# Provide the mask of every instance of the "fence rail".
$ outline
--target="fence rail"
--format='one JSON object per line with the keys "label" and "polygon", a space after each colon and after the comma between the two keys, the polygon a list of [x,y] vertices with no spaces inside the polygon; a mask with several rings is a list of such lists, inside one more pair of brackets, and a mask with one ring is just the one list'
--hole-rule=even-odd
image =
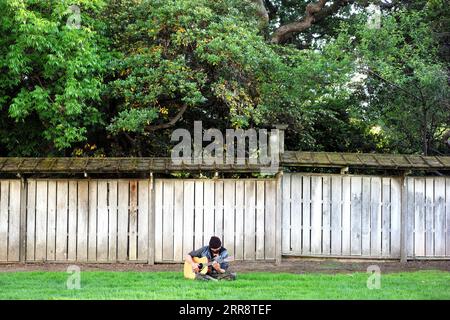
{"label": "fence rail", "polygon": [[52,179],[0,180],[0,262],[40,262],[44,261],[63,262],[140,262],[147,263],[181,262],[186,253],[205,244],[211,235],[222,237],[224,245],[237,260],[279,260],[282,255],[330,257],[348,257],[398,259],[404,256],[413,259],[450,259],[450,177],[390,177],[287,173],[282,178],[270,179],[153,179],[147,180],[107,179]]}

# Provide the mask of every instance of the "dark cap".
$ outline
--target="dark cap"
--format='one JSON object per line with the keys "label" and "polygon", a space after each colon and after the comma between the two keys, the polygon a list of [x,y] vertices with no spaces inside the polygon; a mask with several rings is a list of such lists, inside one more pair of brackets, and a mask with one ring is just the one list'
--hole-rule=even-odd
{"label": "dark cap", "polygon": [[221,247],[221,242],[220,238],[216,237],[217,236],[212,236],[209,242],[209,247],[212,248],[217,248]]}

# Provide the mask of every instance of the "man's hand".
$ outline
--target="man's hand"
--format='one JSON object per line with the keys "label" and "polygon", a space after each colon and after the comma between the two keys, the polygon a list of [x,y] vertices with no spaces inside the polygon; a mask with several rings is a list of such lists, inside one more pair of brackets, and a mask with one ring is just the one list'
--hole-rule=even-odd
{"label": "man's hand", "polygon": [[226,271],[222,269],[221,270],[220,264],[216,261],[214,261],[212,265],[215,270],[219,273],[223,273]]}
{"label": "man's hand", "polygon": [[197,263],[194,262],[190,265],[192,265],[192,268],[195,273],[198,273],[200,271],[199,266]]}

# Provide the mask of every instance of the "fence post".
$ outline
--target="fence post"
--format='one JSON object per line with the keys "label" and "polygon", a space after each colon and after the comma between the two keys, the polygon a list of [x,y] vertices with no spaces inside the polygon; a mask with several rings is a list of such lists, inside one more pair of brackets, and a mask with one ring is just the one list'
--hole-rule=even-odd
{"label": "fence post", "polygon": [[19,244],[19,261],[25,264],[26,258],[26,223],[27,201],[27,185],[28,183],[26,178],[22,177],[21,180],[20,204],[20,221]]}
{"label": "fence post", "polygon": [[149,186],[150,194],[149,199],[150,202],[148,208],[149,208],[148,219],[148,264],[153,265],[155,260],[155,252],[154,248],[155,244],[155,212],[154,208],[155,204],[155,200],[154,179],[152,171],[150,174]]}
{"label": "fence post", "polygon": [[283,175],[283,171],[279,171],[276,175],[276,236],[275,243],[276,249],[275,247],[276,264],[280,264],[282,259],[282,244],[281,240],[282,224],[282,198],[281,191],[282,193],[281,187],[282,183],[281,183]]}
{"label": "fence post", "polygon": [[407,172],[403,172],[401,179],[401,217],[400,224],[401,222],[400,228],[401,232],[400,237],[400,259],[401,263],[407,263],[407,225],[408,221],[407,216],[408,216],[407,211],[407,195],[406,176]]}

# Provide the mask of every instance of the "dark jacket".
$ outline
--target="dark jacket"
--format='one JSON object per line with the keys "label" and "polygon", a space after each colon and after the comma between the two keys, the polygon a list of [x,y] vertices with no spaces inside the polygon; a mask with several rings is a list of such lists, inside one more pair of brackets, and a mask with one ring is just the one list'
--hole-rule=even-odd
{"label": "dark jacket", "polygon": [[[209,247],[210,246],[205,246],[201,248],[200,249],[191,251],[189,254],[192,257],[199,257],[197,258],[207,257],[209,261],[212,261],[212,253]],[[227,270],[229,265],[228,262],[226,262],[222,261],[228,257],[228,253],[226,249],[222,247],[219,251],[219,255],[216,259],[220,262],[220,267],[225,270]],[[217,271],[213,268],[211,268],[213,273]]]}

